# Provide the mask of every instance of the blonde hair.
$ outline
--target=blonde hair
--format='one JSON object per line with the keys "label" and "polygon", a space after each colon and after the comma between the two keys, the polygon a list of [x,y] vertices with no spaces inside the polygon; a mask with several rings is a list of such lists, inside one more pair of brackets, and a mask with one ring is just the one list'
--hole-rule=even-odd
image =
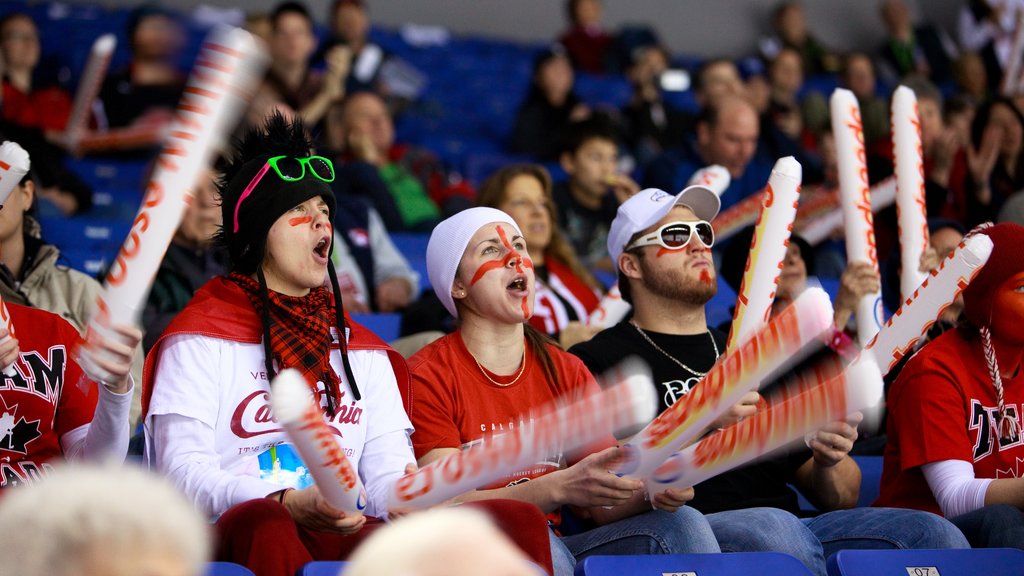
{"label": "blonde hair", "polygon": [[62,464],[32,484],[7,490],[0,502],[0,541],[8,552],[0,565],[0,576],[68,576],[81,573],[91,559],[162,553],[174,555],[192,575],[201,575],[209,558],[211,537],[208,523],[169,481],[135,466],[80,464]]}

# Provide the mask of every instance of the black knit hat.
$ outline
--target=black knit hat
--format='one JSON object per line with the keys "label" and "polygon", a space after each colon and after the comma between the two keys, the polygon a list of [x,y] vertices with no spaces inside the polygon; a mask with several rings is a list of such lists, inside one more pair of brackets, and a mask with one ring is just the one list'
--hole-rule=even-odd
{"label": "black knit hat", "polygon": [[283,155],[296,158],[308,157],[313,147],[300,120],[288,122],[279,112],[269,116],[262,128],[250,128],[240,141],[236,143],[236,159],[225,167],[222,182],[219,187],[223,220],[222,227],[217,239],[227,250],[231,260],[230,269],[247,275],[254,274],[263,259],[267,234],[274,223],[282,214],[311,198],[322,197],[328,206],[332,223],[336,206],[335,196],[329,184],[315,177],[307,170],[302,180],[284,181],[271,169],[266,172],[255,187],[243,198],[246,189],[271,158]]}

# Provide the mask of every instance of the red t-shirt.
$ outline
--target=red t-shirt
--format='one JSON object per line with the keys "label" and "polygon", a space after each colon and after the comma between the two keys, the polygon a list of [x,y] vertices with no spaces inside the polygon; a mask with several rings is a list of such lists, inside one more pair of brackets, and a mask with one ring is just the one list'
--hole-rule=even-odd
{"label": "red t-shirt", "polygon": [[21,352],[16,364],[16,377],[0,376],[0,484],[0,488],[17,485],[38,477],[48,466],[49,461],[63,456],[59,440],[63,435],[92,421],[98,397],[97,385],[87,378],[72,357],[71,350],[80,337],[78,331],[60,316],[40,310],[7,303]]}
{"label": "red t-shirt", "polygon": [[[933,462],[955,459],[972,463],[976,478],[1022,477],[1021,464],[1024,460],[1024,446],[1019,437],[1000,442],[997,427],[997,405],[995,389],[989,375],[979,337],[968,335],[961,330],[950,330],[924,347],[907,364],[889,391],[888,442],[885,450],[881,492],[874,505],[919,509],[942,514],[919,466]],[[1003,379],[1004,399],[1008,416],[1019,420],[1024,396],[1024,374],[1011,379]]]}
{"label": "red t-shirt", "polygon": [[[527,347],[525,369],[517,381],[509,386],[498,386],[485,377],[463,342],[460,332],[456,331],[430,344],[409,359],[412,378],[411,394],[402,389],[403,399],[415,430],[411,438],[417,459],[437,448],[463,448],[487,435],[514,429],[530,409],[550,404],[556,397],[547,380],[542,366]],[[580,360],[550,344],[548,349],[566,395],[584,394],[596,389],[596,382]],[[561,454],[550,457],[493,488],[540,476],[555,470],[565,462]],[[499,382],[511,382],[516,376],[499,376],[489,372],[490,377]]]}
{"label": "red t-shirt", "polygon": [[69,118],[72,105],[71,99],[67,92],[58,87],[49,87],[36,90],[29,94],[24,93],[5,80],[2,85],[3,91],[2,115],[4,119],[21,126],[31,128],[37,128],[44,131],[63,131]]}

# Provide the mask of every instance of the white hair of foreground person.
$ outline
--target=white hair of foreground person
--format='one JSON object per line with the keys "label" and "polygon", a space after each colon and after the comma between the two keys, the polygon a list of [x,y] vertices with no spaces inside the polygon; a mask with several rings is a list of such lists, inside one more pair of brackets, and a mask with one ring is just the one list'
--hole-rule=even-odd
{"label": "white hair of foreground person", "polygon": [[210,553],[211,533],[209,524],[168,480],[137,467],[105,464],[68,464],[58,466],[50,473],[29,485],[5,489],[0,497],[0,542],[5,552],[0,568],[0,576],[197,576],[203,574]]}
{"label": "white hair of foreground person", "polygon": [[480,511],[461,507],[440,508],[414,513],[378,530],[357,548],[340,576],[476,576],[482,574],[497,576],[536,576],[546,574],[543,570],[528,560],[525,554]]}

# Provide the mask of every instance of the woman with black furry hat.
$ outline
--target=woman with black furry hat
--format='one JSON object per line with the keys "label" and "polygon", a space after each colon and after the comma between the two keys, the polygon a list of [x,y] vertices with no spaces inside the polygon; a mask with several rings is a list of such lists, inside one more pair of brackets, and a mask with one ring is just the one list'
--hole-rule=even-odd
{"label": "woman with black furry hat", "polygon": [[[331,260],[335,198],[329,183],[336,177],[330,161],[314,154],[301,122],[290,123],[277,113],[269,118],[262,130],[250,130],[238,144],[236,157],[225,169],[219,187],[223,222],[219,240],[228,250],[230,274],[209,281],[169,326],[148,355],[144,378],[143,409],[149,461],[175,481],[200,509],[217,519],[217,559],[244,564],[260,576],[293,574],[310,560],[342,560],[388,513],[388,501],[394,482],[415,467],[409,439],[412,428],[401,402],[398,386],[409,387],[409,376],[403,357],[346,315]],[[298,368],[307,378],[343,451],[357,470],[369,496],[364,515],[337,511],[326,502],[271,414],[268,383],[283,368]],[[545,553],[549,547],[541,512],[501,509],[525,528],[534,517]]]}

